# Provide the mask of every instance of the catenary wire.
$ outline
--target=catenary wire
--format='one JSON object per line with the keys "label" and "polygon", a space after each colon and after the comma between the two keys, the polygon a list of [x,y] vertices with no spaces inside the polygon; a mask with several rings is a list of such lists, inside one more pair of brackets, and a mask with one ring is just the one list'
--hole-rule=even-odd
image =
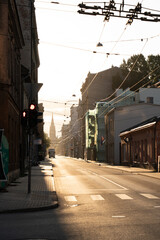
{"label": "catenary wire", "polygon": [[[136,59],[131,69],[128,73],[127,75],[119,86],[116,90],[115,92],[114,92],[108,97],[104,99],[99,100],[101,101],[105,101],[111,98],[118,90],[118,89],[122,88],[121,87],[128,78],[131,73],[133,70],[140,56],[140,54],[139,54]],[[142,48],[140,53],[142,53],[148,41],[148,38],[147,40]]]}
{"label": "catenary wire", "polygon": [[[128,25],[126,25],[123,31],[118,39],[115,43],[113,47],[110,52],[110,55],[114,49],[123,35],[126,30],[127,26]],[[83,93],[84,94],[88,89],[93,82],[96,78],[98,76],[99,72],[95,74],[95,75],[86,88]],[[106,62],[106,58],[105,61],[103,64]],[[108,60],[108,56],[107,54],[107,58]]]}
{"label": "catenary wire", "polygon": [[[70,138],[73,138],[74,135],[80,132],[82,132],[82,130],[86,127],[82,126],[80,130],[75,132],[74,133],[72,136],[68,136],[64,139],[60,141],[60,143]],[[124,99],[129,97],[131,95],[135,93],[133,92],[132,92],[126,96],[122,99],[121,99],[116,102],[114,102],[114,104],[119,102],[120,101],[124,100]],[[136,91],[141,88],[143,87],[153,80],[152,78],[151,80],[150,80],[142,86],[140,88],[136,89]],[[72,127],[69,131],[70,133],[73,128],[73,125]],[[146,88],[141,91],[145,91],[148,89]],[[101,114],[97,117],[101,117],[103,115]],[[154,84],[149,87],[154,86],[155,86],[155,84]],[[156,67],[156,69],[154,71],[158,69]],[[160,67],[160,66],[158,67],[159,69]],[[112,107],[111,111],[113,109]],[[158,76],[160,76],[159,74]],[[124,92],[123,93],[124,95]]]}
{"label": "catenary wire", "polygon": [[[134,87],[141,82],[151,74],[155,72],[156,70],[160,69],[160,66],[157,67],[146,75],[146,76],[141,79],[136,83],[129,88],[132,88]],[[114,99],[118,98],[126,92],[128,91],[128,89],[121,94],[115,98],[111,100],[112,101],[105,103],[107,104],[111,103]],[[85,118],[86,112],[83,116],[76,120],[73,126],[72,127],[76,124],[77,121],[82,120],[83,120],[84,116]],[[99,116],[99,117],[103,115],[104,115],[105,111],[109,110],[108,109],[108,108],[104,110]],[[125,96],[125,97],[120,99],[120,101],[121,101],[128,96],[129,95]],[[151,80],[145,84],[143,86],[147,85],[149,82],[153,80],[154,79]],[[142,86],[137,89],[136,90],[136,91],[140,89]],[[112,104],[113,104],[117,103],[115,102],[113,103]],[[109,106],[111,107],[112,105]]]}
{"label": "catenary wire", "polygon": [[[135,86],[141,82],[151,74],[157,70],[160,69],[160,66],[157,67],[149,73],[144,77],[141,79],[136,83],[130,87],[130,89],[135,87]],[[113,105],[112,104],[114,104],[118,102],[114,102],[113,101],[118,98],[122,95],[128,91],[128,89],[125,90],[125,91],[121,93],[121,94],[110,101],[105,104],[107,105],[111,103],[111,104],[111,105],[109,107]],[[125,96],[118,101],[119,103],[119,101],[123,101],[125,98],[129,96],[128,94],[127,96]],[[143,86],[145,86],[146,85],[154,79],[149,80],[147,83],[146,82]],[[100,116],[102,116],[107,110],[106,108],[101,114]],[[142,86],[136,89],[136,91],[140,89],[141,88],[142,88]],[[112,103],[110,102],[113,102],[114,103]]]}

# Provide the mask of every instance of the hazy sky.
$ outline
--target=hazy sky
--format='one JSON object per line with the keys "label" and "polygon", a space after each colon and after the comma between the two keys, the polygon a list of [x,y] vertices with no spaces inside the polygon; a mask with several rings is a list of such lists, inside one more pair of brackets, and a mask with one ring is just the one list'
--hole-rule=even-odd
{"label": "hazy sky", "polygon": [[[44,116],[45,122],[45,130],[47,133],[50,125],[52,111],[58,136],[63,120],[69,121],[64,117],[69,115],[68,107],[80,97],[80,89],[89,71],[93,73],[101,71],[109,68],[113,65],[118,67],[122,62],[124,58],[126,59],[135,54],[143,53],[146,57],[151,54],[155,55],[160,54],[160,23],[152,22],[145,22],[134,20],[132,24],[126,26],[127,19],[117,18],[110,18],[109,22],[104,21],[104,16],[97,16],[83,15],[76,12],[81,9],[77,5],[83,2],[75,0],[62,0],[57,4],[51,4],[51,1],[45,0],[36,0],[35,2],[39,41],[39,53],[40,57],[39,82],[44,84],[39,93],[39,102],[44,102],[45,112]],[[124,3],[136,5],[141,2],[143,7],[157,10],[157,14],[160,14],[160,1],[154,0],[125,0]],[[98,42],[103,43],[103,47],[96,48]],[[107,57],[106,53],[114,54]],[[76,98],[71,96],[76,93]],[[94,50],[101,53],[93,53]],[[93,3],[93,5],[98,5],[98,3]],[[120,0],[115,3],[123,2]]]}

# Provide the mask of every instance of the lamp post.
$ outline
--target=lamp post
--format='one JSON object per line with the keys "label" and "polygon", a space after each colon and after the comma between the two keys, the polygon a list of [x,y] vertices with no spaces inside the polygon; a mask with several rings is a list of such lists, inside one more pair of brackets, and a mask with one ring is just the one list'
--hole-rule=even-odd
{"label": "lamp post", "polygon": [[[28,194],[32,193],[31,192],[31,131],[29,128],[28,133]],[[30,67],[31,81],[32,83],[32,24],[33,26],[32,19],[33,4],[33,0],[31,0],[30,5],[31,3],[30,8],[31,6],[30,13],[30,28],[31,26],[30,32],[31,36],[30,43]],[[31,102],[32,96],[32,92],[31,90],[31,94],[29,98],[29,105],[28,109],[29,109]],[[29,124],[29,119],[28,121],[28,126]]]}

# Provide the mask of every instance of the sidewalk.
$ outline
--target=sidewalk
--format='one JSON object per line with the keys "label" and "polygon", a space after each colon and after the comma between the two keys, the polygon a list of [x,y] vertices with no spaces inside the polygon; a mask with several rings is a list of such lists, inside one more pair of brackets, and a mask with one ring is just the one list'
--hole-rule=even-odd
{"label": "sidewalk", "polygon": [[160,172],[156,172],[153,170],[141,168],[136,167],[122,166],[110,165],[106,163],[102,163],[89,160],[87,161],[95,164],[96,164],[100,166],[114,169],[119,170],[124,172],[128,172],[130,173],[142,175],[155,178],[160,180]]}
{"label": "sidewalk", "polygon": [[9,185],[6,189],[6,191],[0,191],[0,213],[19,212],[35,211],[49,209],[58,207],[58,201],[55,189],[52,165],[51,161],[47,160],[42,162],[41,162],[39,166],[33,166],[31,172],[31,192],[32,193],[28,194],[28,176],[23,177],[18,179],[14,182],[10,184]]}

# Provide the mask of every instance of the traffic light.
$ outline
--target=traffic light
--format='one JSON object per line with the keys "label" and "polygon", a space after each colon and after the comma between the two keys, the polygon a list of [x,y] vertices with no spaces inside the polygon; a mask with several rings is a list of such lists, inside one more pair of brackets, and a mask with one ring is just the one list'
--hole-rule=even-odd
{"label": "traffic light", "polygon": [[43,112],[38,112],[35,104],[30,104],[29,109],[29,126],[30,128],[34,128],[37,124],[43,122],[43,119],[38,119],[38,117],[43,115]]}
{"label": "traffic light", "polygon": [[24,109],[26,110],[23,110],[21,117],[21,122],[23,127],[24,126],[26,128],[27,128],[28,122],[28,110]]}
{"label": "traffic light", "polygon": [[43,118],[41,118],[39,119],[38,117],[43,115],[43,112],[41,112],[37,111],[37,124],[43,122]]}
{"label": "traffic light", "polygon": [[29,110],[29,127],[30,129],[35,127],[37,123],[37,114],[36,105],[32,103],[31,105],[30,103]]}

